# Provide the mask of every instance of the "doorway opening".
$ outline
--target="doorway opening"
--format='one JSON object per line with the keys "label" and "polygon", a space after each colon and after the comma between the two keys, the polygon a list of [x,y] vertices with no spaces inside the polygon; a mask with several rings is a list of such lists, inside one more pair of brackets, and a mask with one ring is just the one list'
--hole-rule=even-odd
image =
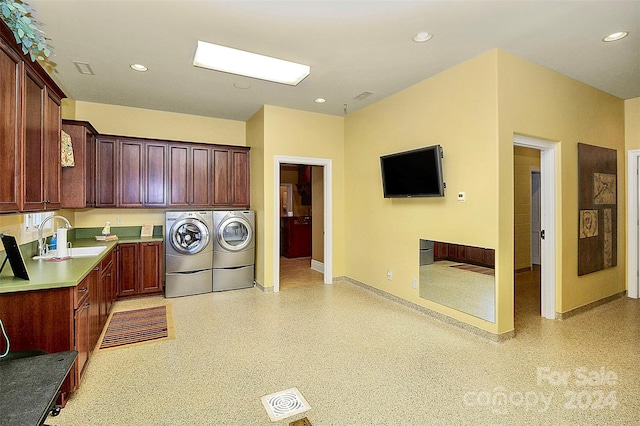
{"label": "doorway opening", "polygon": [[[539,211],[540,229],[539,233],[540,251],[540,264],[539,268],[531,261],[531,275],[529,279],[536,280],[539,273],[540,291],[540,316],[549,319],[555,319],[556,315],[555,303],[556,299],[555,267],[556,257],[555,253],[556,241],[556,234],[555,201],[556,197],[555,188],[555,174],[557,157],[556,153],[557,145],[551,142],[518,135],[514,135],[514,146],[532,149],[539,152],[539,175],[540,179],[539,196]],[[518,267],[514,259],[514,270],[518,273]],[[514,194],[514,199],[518,198],[518,194]]]}
{"label": "doorway opening", "polygon": [[280,164],[280,171],[280,267],[279,286],[281,290],[323,283],[324,260],[323,255],[323,181],[324,167],[304,164]]}
{"label": "doorway opening", "polygon": [[[308,220],[312,225],[314,220],[308,216],[316,203],[315,217],[323,219],[315,222],[320,225],[320,229],[311,233],[316,235],[313,239],[320,239],[314,245],[323,255],[314,257],[322,258],[321,262],[311,260],[311,266],[314,270],[323,272],[323,282],[330,285],[333,281],[332,268],[332,193],[331,189],[332,175],[332,160],[319,158],[280,156],[275,156],[274,173],[275,190],[274,195],[274,247],[273,266],[274,292],[280,291],[280,263],[284,242],[281,233],[284,225],[289,225],[304,232]],[[283,182],[282,178],[287,171],[288,166],[293,166],[296,173],[305,173],[312,170],[317,171],[315,182],[309,178],[309,182],[295,183],[289,182]],[[298,200],[297,210],[294,193],[299,189],[299,198],[314,195],[306,185],[315,184],[320,185],[314,192],[322,198],[311,203]],[[291,205],[289,199],[291,193]],[[286,184],[281,186],[281,182]],[[300,185],[297,189],[295,185]]]}

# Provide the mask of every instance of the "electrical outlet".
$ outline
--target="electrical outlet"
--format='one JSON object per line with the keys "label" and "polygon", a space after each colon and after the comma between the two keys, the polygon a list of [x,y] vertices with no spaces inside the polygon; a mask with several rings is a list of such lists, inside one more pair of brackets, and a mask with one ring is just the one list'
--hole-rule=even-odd
{"label": "electrical outlet", "polygon": [[465,192],[459,192],[458,195],[457,200],[461,202],[464,202],[466,200],[466,196]]}
{"label": "electrical outlet", "polygon": [[122,225],[123,223],[123,218],[119,217],[117,217],[116,220],[116,225]]}
{"label": "electrical outlet", "polygon": [[387,278],[388,280],[392,280],[392,272],[393,271],[389,270],[387,272]]}
{"label": "electrical outlet", "polygon": [[417,289],[418,285],[417,280],[418,279],[414,278],[412,280],[412,287],[413,289]]}

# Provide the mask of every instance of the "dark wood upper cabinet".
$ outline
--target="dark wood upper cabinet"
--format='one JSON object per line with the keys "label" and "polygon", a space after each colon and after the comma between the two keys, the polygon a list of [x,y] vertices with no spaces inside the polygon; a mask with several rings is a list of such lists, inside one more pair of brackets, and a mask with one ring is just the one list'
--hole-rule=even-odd
{"label": "dark wood upper cabinet", "polygon": [[49,90],[42,79],[32,69],[26,68],[24,83],[24,135],[23,144],[24,150],[22,174],[23,178],[23,201],[21,211],[37,211],[59,209],[61,205],[60,191],[61,165],[60,147],[61,139],[61,129],[60,98]]}
{"label": "dark wood upper cabinet", "polygon": [[214,147],[213,152],[213,172],[214,176],[213,195],[213,206],[249,207],[250,202],[249,193],[249,148]]}
{"label": "dark wood upper cabinet", "polygon": [[144,143],[137,141],[121,141],[118,145],[119,150],[118,157],[118,178],[117,180],[119,192],[119,198],[118,207],[142,207],[144,202],[143,193],[144,167]]}
{"label": "dark wood upper cabinet", "polygon": [[185,143],[174,143],[169,146],[169,205],[173,207],[194,206],[208,206],[212,204],[211,193],[211,168],[212,160],[210,147]]}
{"label": "dark wood upper cabinet", "polygon": [[43,183],[44,137],[44,108],[46,96],[44,82],[31,71],[27,71],[24,81],[24,140],[23,199],[22,210],[31,211],[44,209],[44,187]]}
{"label": "dark wood upper cabinet", "polygon": [[95,197],[96,207],[117,207],[116,180],[117,174],[116,169],[117,149],[117,139],[112,137],[107,137],[101,136],[96,139],[96,176]]}
{"label": "dark wood upper cabinet", "polygon": [[32,62],[29,57],[23,54],[11,31],[0,20],[0,212],[36,211],[60,209],[60,137],[61,123],[60,102],[65,95],[38,63]]}
{"label": "dark wood upper cabinet", "polygon": [[144,142],[144,178],[143,182],[144,198],[144,206],[149,207],[165,207],[167,204],[167,183],[168,179],[167,168],[167,157],[168,147],[166,143],[162,142],[152,143],[154,142]]}
{"label": "dark wood upper cabinet", "polygon": [[231,181],[233,195],[232,202],[233,207],[250,207],[250,179],[249,181],[250,172],[249,149],[232,149],[232,155],[231,171],[232,173],[232,183]]}
{"label": "dark wood upper cabinet", "polygon": [[95,207],[95,137],[97,132],[90,123],[85,121],[63,120],[62,125],[63,131],[71,136],[75,163],[74,167],[62,167],[61,190],[61,202],[62,208],[76,208]]}
{"label": "dark wood upper cabinet", "polygon": [[249,207],[249,148],[196,143],[122,137],[118,136],[97,136],[96,141],[96,207],[123,207],[127,208],[146,207],[228,207],[245,208]]}
{"label": "dark wood upper cabinet", "polygon": [[162,142],[141,141],[122,139],[118,143],[119,154],[118,169],[119,207],[163,207],[167,205],[166,197],[167,177],[167,144]]}
{"label": "dark wood upper cabinet", "polygon": [[0,165],[0,212],[11,212],[20,210],[20,158],[21,136],[21,116],[20,112],[22,108],[21,86],[21,58],[0,37]]}
{"label": "dark wood upper cabinet", "polygon": [[46,92],[44,114],[44,144],[43,148],[44,158],[43,165],[44,197],[44,209],[49,210],[61,209],[61,99],[47,88]]}

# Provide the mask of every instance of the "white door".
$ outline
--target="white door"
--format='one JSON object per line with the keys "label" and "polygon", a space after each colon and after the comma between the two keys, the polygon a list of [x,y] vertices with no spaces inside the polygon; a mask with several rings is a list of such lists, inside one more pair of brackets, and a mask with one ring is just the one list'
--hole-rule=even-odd
{"label": "white door", "polygon": [[541,214],[540,181],[540,172],[532,172],[531,175],[531,261],[532,265],[541,265],[541,240],[540,236],[541,228]]}

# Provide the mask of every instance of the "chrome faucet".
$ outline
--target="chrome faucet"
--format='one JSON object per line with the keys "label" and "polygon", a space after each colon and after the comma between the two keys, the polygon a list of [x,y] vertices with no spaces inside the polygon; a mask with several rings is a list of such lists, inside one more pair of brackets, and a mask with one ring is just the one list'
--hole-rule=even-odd
{"label": "chrome faucet", "polygon": [[39,255],[42,256],[46,254],[48,250],[48,246],[47,246],[45,237],[43,235],[44,225],[50,220],[59,219],[65,222],[67,228],[72,228],[72,226],[68,219],[63,216],[59,215],[53,215],[46,218],[42,221],[38,227],[39,232],[38,245]]}

